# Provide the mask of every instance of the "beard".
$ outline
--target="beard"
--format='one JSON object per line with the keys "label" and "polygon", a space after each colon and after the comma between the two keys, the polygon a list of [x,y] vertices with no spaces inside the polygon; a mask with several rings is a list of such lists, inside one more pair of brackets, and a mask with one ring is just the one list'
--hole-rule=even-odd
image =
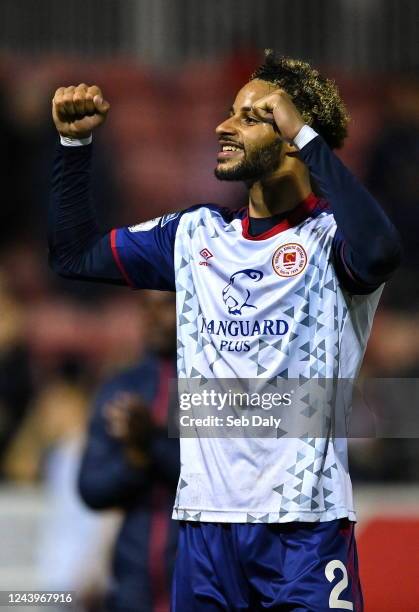
{"label": "beard", "polygon": [[278,140],[269,145],[255,149],[248,154],[244,151],[244,159],[232,167],[224,167],[223,161],[215,168],[214,173],[218,180],[236,181],[255,182],[272,173],[277,169],[279,164],[282,146],[282,142],[279,138]]}

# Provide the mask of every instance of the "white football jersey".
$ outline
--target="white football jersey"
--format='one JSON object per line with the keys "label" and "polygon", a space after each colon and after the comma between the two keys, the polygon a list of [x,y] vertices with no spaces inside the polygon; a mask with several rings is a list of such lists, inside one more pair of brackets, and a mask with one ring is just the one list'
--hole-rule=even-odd
{"label": "white football jersey", "polygon": [[[167,288],[173,283],[177,296],[178,353],[178,375],[180,379],[271,379],[356,378],[362,360],[381,288],[368,295],[351,295],[340,286],[333,263],[332,243],[336,230],[335,219],[325,204],[311,196],[301,207],[273,229],[255,238],[249,235],[246,209],[233,213],[212,205],[197,206],[186,211],[157,219],[151,224],[116,231],[115,245],[129,277],[134,278],[143,257],[153,258],[160,279],[133,280],[137,286]],[[181,437],[181,472],[173,513],[174,519],[225,522],[254,522],[327,521],[343,517],[355,520],[351,483],[348,471],[346,438],[325,437],[242,437]]]}

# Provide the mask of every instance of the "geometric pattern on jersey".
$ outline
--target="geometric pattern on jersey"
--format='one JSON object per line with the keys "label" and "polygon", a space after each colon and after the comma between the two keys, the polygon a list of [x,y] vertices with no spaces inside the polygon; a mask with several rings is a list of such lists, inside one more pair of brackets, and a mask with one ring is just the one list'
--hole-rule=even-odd
{"label": "geometric pattern on jersey", "polygon": [[[217,209],[203,207],[183,216],[179,224],[175,246],[175,261],[178,319],[178,374],[180,378],[199,378],[205,381],[213,377],[231,378],[244,375],[250,378],[298,378],[303,386],[305,380],[321,377],[355,378],[362,358],[379,294],[351,297],[340,288],[331,259],[331,246],[336,227],[333,216],[326,211],[266,240],[247,240],[243,237],[241,219],[226,220]],[[281,439],[245,440],[209,438],[181,439],[182,470],[172,517],[182,520],[244,522],[324,521],[346,516],[355,520],[350,479],[348,474],[346,441],[327,438],[298,439],[286,437]],[[241,267],[262,271],[263,279],[252,287],[252,297],[258,304],[258,297],[253,291],[265,292],[265,319],[276,319],[280,307],[280,317],[288,326],[288,333],[282,336],[260,335],[248,339],[247,352],[221,351],[219,334],[208,333],[209,323],[235,319],[217,299],[233,274]],[[272,257],[279,245],[296,242],[306,250],[308,262],[302,274],[289,278],[279,278],[272,266]],[[240,484],[244,471],[254,464],[254,457],[260,457],[261,465],[247,482]],[[212,255],[208,262],[211,266],[199,266],[200,252],[207,248]],[[256,308],[247,308],[245,318],[253,321],[259,312]],[[308,417],[312,407],[307,405]]]}
{"label": "geometric pattern on jersey", "polygon": [[[304,405],[304,385],[315,379],[352,379],[357,376],[382,287],[368,295],[350,295],[340,287],[333,263],[332,244],[336,229],[334,217],[324,204],[316,203],[299,222],[253,240],[245,232],[244,210],[233,214],[213,205],[198,206],[178,214],[121,232],[117,236],[118,254],[136,286],[176,290],[177,316],[178,375],[179,379],[266,379],[271,385],[282,378],[300,380],[299,392]],[[277,438],[180,438],[181,471],[172,518],[183,520],[227,522],[253,522],[326,521],[344,517],[355,520],[350,479],[348,472],[346,438],[321,437],[288,437],[279,433]],[[303,414],[308,420],[315,415],[315,407],[308,401]],[[290,263],[283,256],[273,257],[287,249],[292,251]],[[136,270],[155,270],[156,277],[140,275]],[[349,404],[338,408],[349,411]]]}

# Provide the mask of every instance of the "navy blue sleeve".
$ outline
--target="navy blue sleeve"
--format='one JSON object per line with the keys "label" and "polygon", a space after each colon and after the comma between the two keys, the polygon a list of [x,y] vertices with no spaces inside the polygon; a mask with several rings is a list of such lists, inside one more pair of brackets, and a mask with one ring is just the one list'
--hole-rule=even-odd
{"label": "navy blue sleeve", "polygon": [[322,194],[331,207],[337,226],[333,244],[334,263],[340,282],[350,292],[356,294],[366,294],[375,290],[390,277],[401,261],[401,248],[400,239],[397,231],[379,204],[332,151],[319,135],[301,149],[299,155],[307,166]]}
{"label": "navy blue sleeve", "polygon": [[91,193],[92,153],[93,145],[70,147],[59,145],[53,170],[51,198],[48,222],[49,260],[52,269],[62,276],[82,280],[97,281],[122,285],[127,284],[133,288],[174,290],[174,243],[176,231],[181,213],[174,213],[128,228],[117,229],[104,234],[99,230]]}
{"label": "navy blue sleeve", "polygon": [[150,484],[150,476],[148,468],[133,466],[128,460],[125,454],[124,445],[118,440],[108,434],[103,413],[103,408],[107,402],[113,399],[120,387],[114,384],[110,384],[105,386],[99,394],[95,403],[79,473],[78,484],[79,493],[86,504],[93,509],[105,509],[115,507],[126,507],[141,495]]}
{"label": "navy blue sleeve", "polygon": [[115,261],[110,244],[110,234],[102,234],[99,229],[91,196],[92,146],[68,147],[58,145],[53,169],[52,184],[48,221],[49,262],[52,269],[61,276],[83,280],[90,280],[118,284],[127,284]]}
{"label": "navy blue sleeve", "polygon": [[181,212],[168,214],[134,226],[111,230],[111,245],[115,259],[128,284],[134,288],[145,289],[175,290],[174,255],[174,245]]}

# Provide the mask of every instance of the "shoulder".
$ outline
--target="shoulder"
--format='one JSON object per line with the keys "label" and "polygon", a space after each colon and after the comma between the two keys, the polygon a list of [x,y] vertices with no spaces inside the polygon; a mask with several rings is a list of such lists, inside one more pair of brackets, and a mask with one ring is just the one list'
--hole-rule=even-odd
{"label": "shoulder", "polygon": [[216,219],[225,223],[229,223],[237,218],[241,218],[245,213],[246,207],[234,210],[227,207],[224,207],[214,203],[201,203],[184,210],[181,214],[182,214],[187,222],[192,222],[202,220]]}
{"label": "shoulder", "polygon": [[124,228],[126,237],[130,236],[134,239],[139,236],[143,236],[149,233],[165,234],[174,236],[180,224],[192,224],[201,222],[203,224],[211,219],[216,219],[221,220],[226,223],[230,223],[234,219],[244,214],[244,209],[234,210],[212,203],[199,203],[178,211],[176,211]]}
{"label": "shoulder", "polygon": [[336,231],[336,224],[334,216],[329,203],[324,199],[318,197],[317,201],[307,217],[299,224],[296,233],[308,236],[315,236],[319,239],[326,234],[329,236],[333,236]]}
{"label": "shoulder", "polygon": [[333,219],[333,213],[331,207],[329,203],[326,199],[320,197],[312,211],[311,216],[312,219],[326,219],[329,221]]}
{"label": "shoulder", "polygon": [[208,204],[199,204],[192,207],[183,213],[182,219],[179,227],[182,238],[181,242],[184,243],[185,233],[191,241],[197,239],[205,234],[207,237],[216,238],[220,233],[237,231],[237,221],[240,225],[240,220],[246,215],[246,207],[236,210],[211,203]]}
{"label": "shoulder", "polygon": [[326,199],[320,198],[317,203],[310,216],[311,225],[317,229],[315,230],[321,230],[328,233],[335,233],[337,227],[334,215],[330,205]]}

